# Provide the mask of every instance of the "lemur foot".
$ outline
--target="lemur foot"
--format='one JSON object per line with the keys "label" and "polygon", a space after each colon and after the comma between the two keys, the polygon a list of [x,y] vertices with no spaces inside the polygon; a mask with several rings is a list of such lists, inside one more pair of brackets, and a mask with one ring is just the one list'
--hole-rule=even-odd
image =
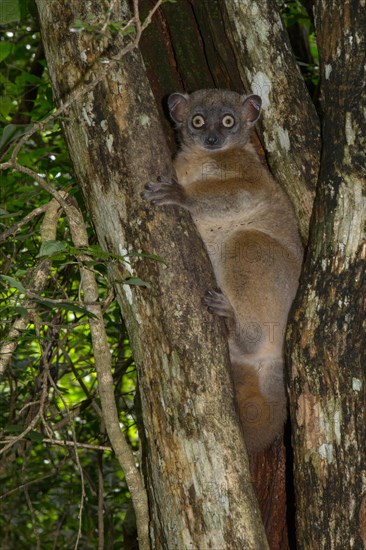
{"label": "lemur foot", "polygon": [[213,290],[208,290],[203,300],[208,309],[209,312],[214,313],[219,316],[224,317],[228,319],[234,319],[235,316],[234,311],[227,297],[223,294],[221,290],[217,291]]}

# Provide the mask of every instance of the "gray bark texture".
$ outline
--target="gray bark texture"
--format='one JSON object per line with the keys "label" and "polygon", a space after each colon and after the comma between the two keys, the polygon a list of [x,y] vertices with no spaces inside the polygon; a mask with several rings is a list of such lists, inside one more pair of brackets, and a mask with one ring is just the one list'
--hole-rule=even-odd
{"label": "gray bark texture", "polygon": [[[147,453],[146,480],[150,506],[150,532],[152,546],[158,548],[266,549],[267,543],[251,484],[245,448],[234,405],[227,348],[222,324],[205,311],[200,302],[205,291],[215,285],[206,253],[189,216],[173,208],[153,210],[140,199],[144,183],[160,174],[171,175],[170,158],[139,51],[135,50],[117,63],[111,64],[109,73],[94,88],[72,102],[63,119],[63,126],[76,176],[83,192],[89,213],[102,247],[112,253],[124,256],[130,263],[117,261],[111,262],[110,271],[129,333],[138,370]],[[88,83],[100,69],[98,57],[111,58],[124,46],[121,38],[113,36],[113,47],[109,46],[107,36],[70,32],[73,22],[92,14],[102,24],[106,18],[102,5],[96,2],[37,0],[44,44],[54,92],[58,104],[63,103],[75,87]],[[149,288],[128,285],[123,281],[135,276],[149,283]],[[115,2],[113,20],[120,19],[121,3]],[[158,254],[165,263],[134,254]],[[85,73],[91,68],[85,83]]]}
{"label": "gray bark texture", "polygon": [[366,279],[365,267],[366,251],[366,40],[366,7],[364,1],[353,0],[342,3],[323,0],[315,2],[315,20],[321,64],[321,101],[323,117],[321,166],[307,255],[291,336],[291,411],[294,428],[294,463],[297,516],[297,536],[300,548],[350,548],[359,550],[366,547],[366,415],[365,411],[366,365],[365,313]]}
{"label": "gray bark texture", "polygon": [[228,36],[233,44],[241,77],[246,84],[247,90],[262,96],[264,114],[259,123],[261,133],[271,170],[276,179],[286,190],[293,204],[299,220],[300,231],[306,243],[319,167],[320,151],[320,127],[318,117],[295,60],[286,31],[281,20],[276,0],[225,0]]}

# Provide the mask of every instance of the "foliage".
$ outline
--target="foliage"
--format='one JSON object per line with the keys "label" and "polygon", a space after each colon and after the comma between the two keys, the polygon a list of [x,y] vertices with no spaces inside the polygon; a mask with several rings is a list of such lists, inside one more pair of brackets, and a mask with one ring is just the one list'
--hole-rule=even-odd
{"label": "foliage", "polygon": [[281,15],[284,23],[289,32],[290,41],[300,69],[304,77],[304,79],[311,91],[317,88],[319,81],[319,58],[314,25],[311,18],[304,5],[300,0],[277,0]]}
{"label": "foliage", "polygon": [[[40,228],[44,213],[30,218],[29,222],[22,225],[21,221],[35,209],[47,204],[50,198],[31,177],[8,170],[2,177],[0,203],[0,234],[19,224],[16,232],[5,233],[6,239],[1,243],[0,314],[1,341],[5,341],[11,324],[31,311],[30,323],[20,337],[7,374],[0,380],[0,440],[2,448],[27,429],[32,428],[0,457],[0,530],[2,534],[1,548],[74,548],[81,514],[81,537],[78,548],[94,548],[98,546],[98,520],[101,516],[100,507],[104,508],[105,548],[119,547],[122,540],[122,522],[129,505],[129,496],[123,474],[111,450],[97,450],[101,445],[108,448],[109,443],[98,413],[98,395],[87,312],[80,304],[78,295],[80,280],[78,264],[79,251],[73,247],[66,222],[62,217],[57,224],[57,241],[41,243]],[[5,160],[9,157],[14,139],[25,133],[31,123],[41,120],[54,109],[52,93],[36,21],[27,7],[28,3],[20,1],[11,6],[9,2],[0,2],[0,12],[3,25],[0,42],[0,150]],[[135,370],[126,333],[116,302],[109,299],[111,293],[106,276],[106,258],[95,243],[88,251],[92,259],[90,267],[97,273],[101,301],[106,303],[105,322],[114,364],[115,394],[120,413],[120,421],[133,449],[139,448],[134,413]],[[65,189],[74,196],[86,216],[81,195],[76,187],[60,125],[56,119],[43,131],[32,135],[20,152],[19,162],[47,176],[56,189]],[[28,296],[36,267],[45,259],[53,262],[44,290],[37,296]],[[51,444],[49,440],[75,442],[95,446],[91,448],[78,447],[77,454],[73,446]],[[96,242],[92,226],[88,225],[90,243]],[[42,394],[46,383],[46,392],[42,409]],[[144,284],[141,280],[129,284]]]}

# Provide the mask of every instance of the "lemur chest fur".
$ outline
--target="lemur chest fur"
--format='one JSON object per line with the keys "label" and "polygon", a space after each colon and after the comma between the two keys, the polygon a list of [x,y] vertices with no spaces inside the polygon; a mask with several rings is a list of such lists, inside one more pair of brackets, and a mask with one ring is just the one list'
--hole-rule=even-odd
{"label": "lemur chest fur", "polygon": [[286,400],[283,376],[283,347],[288,313],[297,288],[302,256],[296,218],[288,198],[260,161],[249,140],[251,130],[260,115],[261,99],[258,95],[245,96],[226,90],[200,90],[190,95],[175,93],[168,97],[169,112],[179,131],[181,148],[174,162],[177,179],[160,177],[157,183],[147,182],[143,196],[157,205],[177,205],[190,212],[209,254],[219,289],[207,290],[204,301],[210,312],[225,318],[235,392],[248,450],[252,452],[267,446],[281,433],[286,415]]}
{"label": "lemur chest fur", "polygon": [[[193,219],[205,244],[217,278],[222,279],[219,275],[223,264],[229,255],[245,254],[245,232],[256,230],[272,236],[276,231],[274,217],[286,219],[286,212],[281,212],[277,205],[277,213],[275,203],[282,202],[275,187],[260,164],[251,144],[247,144],[243,150],[225,152],[225,162],[221,161],[222,154],[208,156],[193,148],[188,152],[182,152],[176,158],[175,165],[178,181],[183,187],[188,198],[199,203],[199,207],[191,211]],[[234,237],[241,234],[241,242]],[[259,186],[257,178],[262,179]]]}

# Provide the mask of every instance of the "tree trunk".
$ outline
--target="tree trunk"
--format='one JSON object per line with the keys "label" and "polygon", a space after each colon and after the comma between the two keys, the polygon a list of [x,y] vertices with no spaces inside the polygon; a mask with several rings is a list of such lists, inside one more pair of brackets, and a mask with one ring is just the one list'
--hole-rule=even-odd
{"label": "tree trunk", "polygon": [[[146,484],[149,492],[152,545],[158,548],[268,548],[250,480],[246,452],[234,405],[227,349],[221,323],[202,308],[201,299],[205,291],[215,284],[206,253],[189,216],[184,212],[171,208],[153,211],[139,198],[144,183],[160,174],[171,175],[170,159],[139,51],[135,50],[116,64],[111,63],[109,73],[86,95],[76,97],[67,110],[63,125],[75,171],[100,243],[109,252],[122,255],[130,262],[112,261],[110,270],[130,336],[138,371],[148,457]],[[113,48],[108,46],[107,34],[69,32],[74,20],[95,15],[95,24],[102,27],[106,15],[97,1],[87,6],[77,0],[62,4],[53,0],[37,0],[44,44],[54,91],[58,103],[63,102],[74,88],[84,81],[86,70],[93,67],[86,80],[91,81],[102,67],[97,61],[100,56],[113,58],[123,46],[122,40],[113,35]],[[149,284],[148,288],[127,285],[124,280],[138,277]],[[121,4],[116,1],[112,20],[120,20]],[[166,263],[133,254],[158,254]]]}
{"label": "tree trunk", "polygon": [[359,0],[340,3],[324,0],[315,2],[315,20],[321,64],[321,92],[323,116],[321,165],[318,189],[311,226],[310,243],[292,331],[292,339],[296,344],[291,353],[291,412],[295,427],[294,438],[295,485],[297,500],[297,537],[300,548],[349,548],[360,549],[366,547],[366,481],[365,348],[366,245],[365,240],[366,206],[366,88],[366,41],[365,37],[366,19],[365,3]]}
{"label": "tree trunk", "polygon": [[307,240],[309,224],[319,167],[320,143],[319,120],[292,52],[287,32],[284,28],[277,6],[276,0],[225,0],[224,4],[228,13],[228,35],[232,40],[241,76],[249,89],[261,96],[263,101],[264,116],[260,120],[262,135],[271,169],[277,181],[282,184],[291,199],[298,217],[303,241]]}
{"label": "tree trunk", "polygon": [[[242,46],[229,41],[230,27],[227,14],[221,0],[180,0],[179,4],[166,4],[159,12],[142,39],[141,48],[147,69],[147,73],[158,104],[162,107],[162,98],[173,91],[191,91],[205,87],[217,87],[233,89],[241,93],[251,91],[250,82],[242,83],[235,58],[241,58],[240,53],[234,53],[234,49]],[[286,454],[283,446],[277,444],[272,448],[260,453],[256,457],[251,459],[251,473],[269,543],[272,550],[283,550],[288,547],[286,519],[292,512],[292,503],[290,503],[290,511],[286,510]],[[299,81],[298,85],[304,96],[304,107],[298,106],[296,112],[300,118],[299,124],[305,124],[302,109],[308,109],[314,118],[314,109],[311,104],[305,87]],[[308,196],[306,228],[308,224],[311,198],[301,186],[304,182],[306,175],[299,181],[292,182],[293,187],[300,186],[295,195],[300,196],[302,201]],[[299,77],[296,65],[292,57],[287,54],[286,58],[291,65],[286,71]],[[242,60],[250,59],[258,54],[257,49],[263,49],[263,43],[259,42]],[[283,94],[283,89],[273,86],[271,100],[276,105],[279,93]],[[255,144],[262,160],[265,152],[254,134]],[[153,0],[144,0],[143,4],[145,13],[153,6]],[[287,92],[292,99],[292,92],[290,88]],[[267,51],[263,54],[268,62]],[[173,137],[170,141],[173,149]],[[291,98],[287,102],[291,106]],[[275,107],[267,106],[270,110]],[[185,32],[180,32],[183,27]],[[246,32],[251,32],[249,27]],[[265,111],[264,118],[268,115]],[[301,210],[301,205],[296,209]]]}

